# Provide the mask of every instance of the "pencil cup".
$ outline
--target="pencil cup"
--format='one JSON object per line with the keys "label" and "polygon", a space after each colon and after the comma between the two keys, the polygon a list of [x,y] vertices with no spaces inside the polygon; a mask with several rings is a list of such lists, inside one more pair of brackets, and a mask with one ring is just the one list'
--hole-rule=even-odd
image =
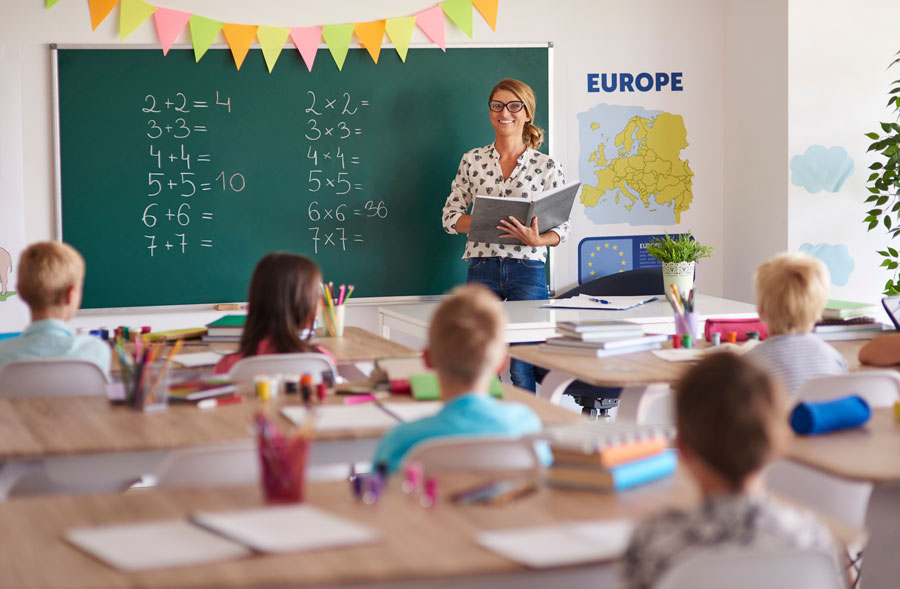
{"label": "pencil cup", "polygon": [[345,311],[345,305],[337,305],[332,307],[324,306],[322,310],[321,322],[325,329],[326,336],[331,337],[342,337],[344,333]]}
{"label": "pencil cup", "polygon": [[694,341],[698,341],[697,338],[699,331],[698,318],[694,312],[687,312],[683,314],[675,313],[675,324],[676,334],[681,335],[690,335]]}
{"label": "pencil cup", "polygon": [[302,502],[304,498],[305,478],[308,454],[311,441],[309,437],[296,436],[286,438],[280,437],[270,439],[260,436],[258,444],[262,483],[266,502],[271,504],[282,503],[297,503]]}
{"label": "pencil cup", "polygon": [[149,412],[166,409],[169,384],[169,374],[167,365],[165,361],[156,361],[137,365],[135,376],[130,381],[125,383],[126,403],[130,408]]}

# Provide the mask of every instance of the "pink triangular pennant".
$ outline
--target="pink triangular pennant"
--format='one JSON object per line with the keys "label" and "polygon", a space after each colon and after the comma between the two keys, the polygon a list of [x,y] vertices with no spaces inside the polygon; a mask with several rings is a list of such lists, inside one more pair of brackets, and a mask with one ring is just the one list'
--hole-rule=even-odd
{"label": "pink triangular pennant", "polygon": [[158,7],[154,15],[157,32],[164,55],[166,55],[171,46],[189,21],[191,14],[166,8]]}
{"label": "pink triangular pennant", "polygon": [[444,24],[444,13],[440,6],[435,6],[431,8],[415,14],[417,26],[435,43],[444,51],[446,51]]}
{"label": "pink triangular pennant", "polygon": [[295,27],[290,29],[290,35],[293,42],[302,57],[310,72],[317,54],[318,48],[322,38],[322,27]]}

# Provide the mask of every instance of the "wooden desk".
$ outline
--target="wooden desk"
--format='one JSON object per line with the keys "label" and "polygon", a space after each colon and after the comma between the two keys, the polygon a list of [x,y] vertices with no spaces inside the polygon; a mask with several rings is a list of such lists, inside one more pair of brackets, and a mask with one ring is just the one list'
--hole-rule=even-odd
{"label": "wooden desk", "polygon": [[862,428],[818,436],[795,437],[788,450],[788,458],[799,463],[847,480],[874,483],[866,514],[866,525],[870,532],[870,540],[864,554],[861,582],[864,587],[895,587],[900,576],[900,561],[897,557],[897,548],[900,544],[900,422],[894,419],[892,408],[874,409],[872,420]]}
{"label": "wooden desk", "polygon": [[[508,319],[505,341],[512,343],[544,341],[555,334],[555,327],[558,321],[621,320],[644,324],[674,326],[673,313],[665,298],[623,311],[557,309],[540,307],[547,301],[507,301],[503,303]],[[392,329],[426,340],[428,326],[439,301],[383,306],[378,308],[381,334],[390,339]],[[755,305],[699,294],[696,303],[697,309],[701,311],[701,320],[710,317],[748,318],[757,316]]]}

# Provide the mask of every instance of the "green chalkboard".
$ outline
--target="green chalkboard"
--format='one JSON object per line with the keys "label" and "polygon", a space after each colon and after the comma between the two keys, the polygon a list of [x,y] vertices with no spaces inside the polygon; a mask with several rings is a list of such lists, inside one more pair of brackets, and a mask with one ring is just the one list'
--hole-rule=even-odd
{"label": "green chalkboard", "polygon": [[83,306],[93,308],[196,304],[244,300],[253,265],[266,253],[277,250],[298,252],[317,260],[327,281],[356,284],[356,297],[440,294],[465,280],[464,237],[444,234],[439,215],[463,152],[494,141],[486,104],[491,86],[504,77],[520,78],[533,86],[538,100],[537,125],[547,126],[549,49],[545,47],[484,47],[410,50],[405,64],[388,48],[375,65],[363,49],[351,49],[340,72],[326,49],[321,49],[311,74],[294,49],[285,48],[270,75],[259,50],[252,50],[238,72],[228,49],[212,49],[196,64],[191,50],[145,50],[57,49],[58,64],[61,237],[84,254],[87,264]]}

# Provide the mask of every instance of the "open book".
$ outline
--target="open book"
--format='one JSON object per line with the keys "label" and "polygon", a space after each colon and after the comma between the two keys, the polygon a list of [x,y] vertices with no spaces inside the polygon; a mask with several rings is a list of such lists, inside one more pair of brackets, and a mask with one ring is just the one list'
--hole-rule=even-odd
{"label": "open book", "polygon": [[497,228],[501,219],[508,219],[511,215],[524,225],[530,225],[534,216],[538,217],[538,229],[541,233],[568,221],[575,198],[581,185],[580,181],[543,192],[530,199],[488,196],[479,195],[475,197],[472,212],[472,221],[467,237],[467,241],[519,245],[523,243],[518,239],[500,236],[504,231]]}

